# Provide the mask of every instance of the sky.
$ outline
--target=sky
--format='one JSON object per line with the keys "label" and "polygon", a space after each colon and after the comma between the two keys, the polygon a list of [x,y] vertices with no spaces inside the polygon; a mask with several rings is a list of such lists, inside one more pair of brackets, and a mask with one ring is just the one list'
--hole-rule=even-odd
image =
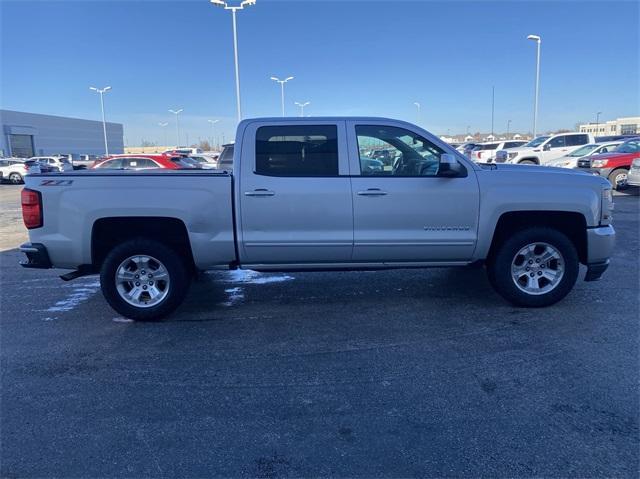
{"label": "sky", "polygon": [[[311,102],[304,112],[312,116],[354,115],[383,116],[412,121],[439,135],[491,131],[492,87],[495,91],[494,132],[504,132],[510,119],[510,131],[532,131],[536,44],[526,39],[528,33],[542,36],[538,131],[572,128],[579,122],[595,121],[596,112],[601,111],[600,121],[640,114],[640,14],[638,1],[409,1],[261,0],[237,13],[243,117],[280,116],[280,88],[270,77],[295,76],[285,87],[286,114],[293,116],[300,113],[294,102]],[[139,145],[142,140],[163,144],[175,142],[175,118],[167,110],[181,108],[181,143],[215,138],[230,140],[236,127],[235,92],[231,14],[205,0],[144,1],[90,0],[58,1],[0,0],[0,108],[100,120],[100,99],[89,87],[113,87],[105,96],[106,120],[124,124],[126,145]],[[220,119],[213,130],[207,119]],[[419,117],[414,101],[422,104]],[[170,122],[164,130],[158,122]]]}

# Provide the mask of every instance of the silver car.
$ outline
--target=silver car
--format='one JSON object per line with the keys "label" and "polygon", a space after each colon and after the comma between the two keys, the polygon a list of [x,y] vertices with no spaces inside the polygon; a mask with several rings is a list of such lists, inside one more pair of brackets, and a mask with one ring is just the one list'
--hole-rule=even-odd
{"label": "silver car", "polygon": [[628,173],[626,183],[630,186],[640,186],[640,158],[633,159],[633,161],[630,169]]}

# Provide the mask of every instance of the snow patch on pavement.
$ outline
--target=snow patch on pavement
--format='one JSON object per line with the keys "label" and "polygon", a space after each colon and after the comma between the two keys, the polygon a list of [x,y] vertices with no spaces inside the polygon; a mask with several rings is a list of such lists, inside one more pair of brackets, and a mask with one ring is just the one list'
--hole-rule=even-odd
{"label": "snow patch on pavement", "polygon": [[233,288],[229,288],[224,290],[227,295],[227,301],[224,302],[223,305],[229,307],[233,306],[243,301],[245,296],[244,295],[244,290],[240,287]]}
{"label": "snow patch on pavement", "polygon": [[284,274],[265,274],[251,270],[236,269],[228,272],[228,277],[227,282],[236,283],[259,284],[277,283],[280,282],[289,281],[295,279],[295,277]]}
{"label": "snow patch on pavement", "polygon": [[81,283],[77,285],[69,286],[73,289],[66,298],[56,302],[54,306],[50,307],[44,311],[51,312],[67,312],[72,310],[85,301],[98,291],[100,284],[99,280],[94,280],[89,283]]}

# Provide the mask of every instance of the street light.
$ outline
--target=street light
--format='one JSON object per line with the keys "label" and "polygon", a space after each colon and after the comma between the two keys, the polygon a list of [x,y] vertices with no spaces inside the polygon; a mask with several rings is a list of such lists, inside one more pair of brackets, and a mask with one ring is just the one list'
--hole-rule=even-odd
{"label": "street light", "polygon": [[533,129],[533,138],[536,138],[537,125],[538,102],[539,94],[539,85],[540,63],[540,53],[541,37],[537,35],[528,35],[527,39],[537,42],[537,49],[536,72],[535,95],[534,106]]}
{"label": "street light", "polygon": [[602,112],[598,111],[596,115],[596,128],[594,137],[598,135],[599,123],[599,116],[600,116]]}
{"label": "street light", "polygon": [[506,135],[507,139],[509,139],[510,125],[512,122],[513,121],[509,119],[507,123],[507,131]]}
{"label": "street light", "polygon": [[166,127],[167,127],[169,123],[167,122],[159,122],[158,125],[159,126],[161,127],[163,132],[164,144],[163,146],[168,146],[167,143],[167,138]]}
{"label": "street light", "polygon": [[215,136],[215,124],[219,122],[220,120],[218,119],[214,120],[208,119],[207,121],[211,124],[212,130],[212,138],[211,145],[209,146],[213,147],[213,143]]}
{"label": "street light", "polygon": [[310,104],[310,102],[308,101],[303,103],[295,102],[294,101],[295,105],[296,105],[300,107],[301,111],[300,116],[303,117],[304,117],[304,107]]}
{"label": "street light", "polygon": [[106,156],[109,156],[108,147],[105,116],[104,105],[103,94],[111,90],[111,86],[106,87],[101,89],[94,87],[90,87],[90,90],[96,91],[100,96],[101,110],[102,114],[103,132],[104,136],[105,152]]}
{"label": "street light", "polygon": [[235,79],[236,87],[237,113],[237,119],[239,123],[241,120],[241,111],[240,88],[239,76],[238,55],[237,35],[236,14],[236,10],[241,10],[246,6],[254,5],[257,0],[245,0],[236,6],[229,6],[224,0],[209,0],[215,6],[223,7],[226,10],[230,10],[232,13],[234,51]]}
{"label": "street light", "polygon": [[414,102],[415,107],[416,105],[417,111],[417,123],[420,123],[421,115],[421,104],[418,102]]}
{"label": "street light", "polygon": [[292,76],[285,78],[287,79],[281,80],[273,75],[270,79],[275,81],[281,85],[281,99],[282,115],[284,118],[285,114],[284,92],[284,84],[295,78]]}
{"label": "street light", "polygon": [[171,113],[175,115],[176,121],[176,148],[180,148],[179,131],[179,122],[178,115],[183,111],[182,107],[181,109],[175,110],[169,109],[168,111]]}

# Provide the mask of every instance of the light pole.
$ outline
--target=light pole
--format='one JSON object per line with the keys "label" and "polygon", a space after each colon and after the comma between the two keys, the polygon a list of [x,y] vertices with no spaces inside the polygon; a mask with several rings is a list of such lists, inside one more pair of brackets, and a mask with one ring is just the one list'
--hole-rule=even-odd
{"label": "light pole", "polygon": [[167,138],[166,127],[167,127],[169,123],[167,122],[159,122],[158,125],[162,128],[164,141],[164,147],[168,146],[167,143]]}
{"label": "light pole", "polygon": [[602,112],[598,111],[596,115],[596,128],[594,136],[598,136],[599,122],[599,118]]}
{"label": "light pole", "polygon": [[270,79],[275,81],[281,85],[281,102],[282,114],[283,118],[285,115],[285,111],[284,92],[284,84],[294,78],[293,76],[289,76],[283,80],[281,80],[273,75]]}
{"label": "light pole", "polygon": [[294,102],[295,104],[295,105],[299,106],[301,110],[300,115],[302,117],[304,117],[304,107],[310,104],[310,102],[308,101],[303,103],[298,102]]}
{"label": "light pole", "polygon": [[541,37],[537,35],[528,35],[527,39],[537,42],[536,71],[535,96],[534,105],[533,128],[533,138],[536,138],[537,126],[538,100],[539,98],[539,86],[540,64],[540,53]]}
{"label": "light pole", "polygon": [[215,124],[219,122],[220,120],[218,119],[214,120],[208,119],[207,121],[211,124],[212,130],[212,138],[211,145],[210,145],[213,149],[213,143],[215,136]]}
{"label": "light pole", "polygon": [[415,107],[416,105],[417,111],[417,123],[420,123],[421,117],[421,104],[418,102],[414,102]]}
{"label": "light pole", "polygon": [[507,131],[506,135],[507,139],[509,139],[510,125],[512,122],[513,121],[509,119],[507,123]]}
{"label": "light pole", "polygon": [[106,156],[109,156],[108,147],[105,116],[104,105],[103,94],[111,90],[111,86],[106,87],[101,89],[94,87],[90,87],[90,90],[96,91],[100,95],[101,111],[102,115],[103,131],[104,136],[105,152]]}
{"label": "light pole", "polygon": [[495,86],[492,86],[492,99],[491,118],[491,135],[495,140],[494,129],[494,114],[495,94]]}
{"label": "light pole", "polygon": [[176,121],[176,148],[180,148],[179,131],[179,122],[178,115],[183,111],[182,107],[181,109],[175,110],[169,109],[168,111],[173,114],[175,115]]}
{"label": "light pole", "polygon": [[237,117],[237,121],[240,122],[242,117],[241,113],[240,86],[239,77],[238,54],[237,36],[236,13],[237,10],[242,10],[245,6],[254,5],[257,0],[243,0],[238,6],[229,6],[224,0],[210,0],[211,3],[216,6],[222,7],[226,10],[231,10],[232,14],[233,35],[234,49],[235,78],[236,88]]}

